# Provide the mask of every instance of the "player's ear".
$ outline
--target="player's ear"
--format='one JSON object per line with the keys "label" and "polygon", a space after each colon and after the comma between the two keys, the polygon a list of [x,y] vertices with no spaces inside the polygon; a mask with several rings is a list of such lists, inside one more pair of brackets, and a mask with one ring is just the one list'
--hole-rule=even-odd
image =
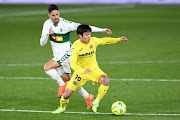
{"label": "player's ear", "polygon": [[82,38],[82,35],[80,34],[78,34],[79,38]]}
{"label": "player's ear", "polygon": [[49,18],[50,16],[50,14],[48,13]]}

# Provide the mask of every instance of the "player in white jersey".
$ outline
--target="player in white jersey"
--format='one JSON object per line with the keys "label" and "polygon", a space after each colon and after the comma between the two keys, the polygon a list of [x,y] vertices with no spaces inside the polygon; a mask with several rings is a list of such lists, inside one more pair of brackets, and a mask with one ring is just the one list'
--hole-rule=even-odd
{"label": "player in white jersey", "polygon": [[[58,7],[55,5],[50,5],[48,9],[48,15],[50,18],[44,22],[42,33],[40,41],[40,45],[43,46],[47,43],[49,37],[50,37],[50,41],[53,52],[53,54],[54,58],[53,58],[44,65],[44,69],[47,75],[49,75],[59,86],[59,90],[57,96],[59,98],[62,96],[65,90],[67,83],[66,85],[66,81],[69,81],[71,77],[70,63],[69,57],[70,55],[71,35],[71,31],[75,31],[80,24],[66,20],[63,18],[59,17],[60,13]],[[81,87],[80,89],[76,90],[79,93],[83,96],[87,104],[87,109],[91,108],[91,104],[94,97],[93,95],[88,93],[85,89]],[[106,29],[99,28],[92,26],[90,26],[92,30],[92,32],[106,32],[109,34],[113,33],[111,31],[111,30],[104,28]],[[54,69],[57,68],[57,71]]]}

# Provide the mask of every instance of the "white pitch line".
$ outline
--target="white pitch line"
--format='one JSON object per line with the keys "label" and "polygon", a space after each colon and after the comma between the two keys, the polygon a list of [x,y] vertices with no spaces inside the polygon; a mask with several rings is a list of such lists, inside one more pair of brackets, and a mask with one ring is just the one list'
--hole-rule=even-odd
{"label": "white pitch line", "polygon": [[50,79],[52,78],[44,77],[0,77],[0,79],[42,79],[40,80],[46,79]]}
{"label": "white pitch line", "polygon": [[[109,61],[107,62],[98,62],[98,64],[151,64],[166,63],[180,63],[180,61]],[[0,64],[0,66],[10,67],[21,66],[41,66],[45,64],[46,63],[31,63],[27,64],[29,63],[25,63],[23,64]]]}
{"label": "white pitch line", "polygon": [[[179,79],[111,79],[110,77],[110,80],[123,81],[156,81],[163,82],[167,81],[172,82],[176,82],[180,81]],[[0,77],[0,79],[14,79],[21,80],[19,79],[23,80],[27,79],[25,80],[34,79],[41,79],[39,80],[48,79],[52,79],[48,77]]]}
{"label": "white pitch line", "polygon": [[10,66],[8,67],[19,66],[41,66],[45,64],[46,63],[28,63],[30,64],[25,63],[23,64],[0,64],[0,66],[8,66],[6,67]]}
{"label": "white pitch line", "polygon": [[109,79],[112,80],[127,81],[161,81],[159,82],[169,81],[173,82],[180,81],[180,80],[176,79]]}
{"label": "white pitch line", "polygon": [[[180,116],[180,114],[169,114],[155,113],[125,113],[125,115],[133,115],[137,116],[135,115],[148,116]],[[4,111],[15,112],[23,112],[38,113],[52,113],[52,111],[43,111],[29,110],[18,110],[4,109],[0,109],[0,111]],[[64,113],[77,114],[114,114],[112,113],[104,113],[96,112],[98,113],[88,112],[66,112]]]}
{"label": "white pitch line", "polygon": [[97,62],[100,64],[138,64],[151,63],[180,63],[180,61],[109,61],[107,62]]}
{"label": "white pitch line", "polygon": [[154,113],[125,113],[125,115],[135,115],[148,116],[180,116],[180,114],[168,114]]}

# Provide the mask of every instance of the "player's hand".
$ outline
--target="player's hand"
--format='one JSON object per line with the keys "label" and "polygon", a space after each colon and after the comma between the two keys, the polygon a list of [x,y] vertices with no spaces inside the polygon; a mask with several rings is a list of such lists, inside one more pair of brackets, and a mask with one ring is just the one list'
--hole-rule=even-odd
{"label": "player's hand", "polygon": [[92,72],[90,69],[85,69],[84,74],[88,74]]}
{"label": "player's hand", "polygon": [[122,36],[121,38],[120,36],[120,41],[128,41],[128,39],[126,37]]}
{"label": "player's hand", "polygon": [[52,28],[50,28],[49,33],[50,34],[54,34],[54,30],[53,32]]}
{"label": "player's hand", "polygon": [[105,32],[111,35],[112,33],[113,32],[109,29],[106,29]]}

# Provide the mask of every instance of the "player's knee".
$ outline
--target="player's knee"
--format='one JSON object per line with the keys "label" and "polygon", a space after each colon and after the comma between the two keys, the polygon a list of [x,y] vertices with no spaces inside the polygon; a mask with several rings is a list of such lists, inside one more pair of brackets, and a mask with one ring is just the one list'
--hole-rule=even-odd
{"label": "player's knee", "polygon": [[44,66],[44,71],[48,71],[46,64]]}
{"label": "player's knee", "polygon": [[110,78],[106,77],[104,79],[104,85],[107,86],[109,85],[109,79]]}
{"label": "player's knee", "polygon": [[65,92],[63,96],[64,99],[69,99],[71,95],[72,94],[68,94]]}
{"label": "player's knee", "polygon": [[69,99],[70,96],[66,94],[64,94],[63,97],[65,99]]}
{"label": "player's knee", "polygon": [[50,68],[46,63],[44,66],[44,71],[46,71],[50,70]]}
{"label": "player's knee", "polygon": [[67,78],[63,81],[67,81],[65,82],[70,81],[71,78],[69,77]]}
{"label": "player's knee", "polygon": [[65,81],[69,81],[71,78],[71,74],[65,73],[64,72],[61,76],[61,78]]}
{"label": "player's knee", "polygon": [[66,88],[64,93],[63,96],[64,99],[69,99],[71,95],[72,95],[74,91],[68,88]]}
{"label": "player's knee", "polygon": [[104,75],[102,76],[101,77],[102,81],[101,84],[105,86],[108,86],[109,84],[109,80],[108,76]]}

